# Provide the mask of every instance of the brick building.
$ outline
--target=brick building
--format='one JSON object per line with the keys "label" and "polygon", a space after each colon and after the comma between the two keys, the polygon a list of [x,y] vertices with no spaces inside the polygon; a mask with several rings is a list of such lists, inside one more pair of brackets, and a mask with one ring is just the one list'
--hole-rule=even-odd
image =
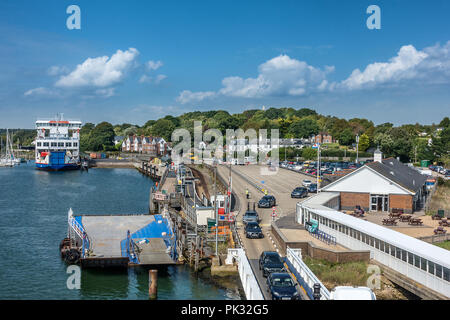
{"label": "brick building", "polygon": [[313,138],[313,142],[316,143],[332,143],[334,142],[332,136],[328,133],[324,132],[320,132],[320,133],[314,136]]}
{"label": "brick building", "polygon": [[374,155],[375,161],[367,164],[324,187],[322,191],[340,192],[340,210],[352,210],[358,205],[368,211],[377,211],[392,212],[392,209],[401,209],[406,213],[410,213],[422,209],[427,197],[427,191],[425,183],[427,178],[415,169],[403,164],[399,161],[393,158],[382,159],[381,151],[377,150]]}

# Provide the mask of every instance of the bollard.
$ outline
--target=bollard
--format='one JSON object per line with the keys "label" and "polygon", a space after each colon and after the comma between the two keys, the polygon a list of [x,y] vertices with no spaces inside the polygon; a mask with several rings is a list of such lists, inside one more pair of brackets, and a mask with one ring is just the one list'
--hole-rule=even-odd
{"label": "bollard", "polygon": [[149,299],[153,300],[157,299],[157,270],[149,270]]}
{"label": "bollard", "polygon": [[314,300],[320,300],[321,296],[320,291],[321,287],[319,283],[315,283],[313,286],[314,292],[313,294]]}

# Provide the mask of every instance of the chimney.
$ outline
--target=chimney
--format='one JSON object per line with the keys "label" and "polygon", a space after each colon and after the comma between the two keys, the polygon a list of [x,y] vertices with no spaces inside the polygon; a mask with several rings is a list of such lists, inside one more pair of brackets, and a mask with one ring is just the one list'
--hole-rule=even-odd
{"label": "chimney", "polygon": [[382,163],[382,152],[377,148],[374,152],[374,161],[377,162]]}

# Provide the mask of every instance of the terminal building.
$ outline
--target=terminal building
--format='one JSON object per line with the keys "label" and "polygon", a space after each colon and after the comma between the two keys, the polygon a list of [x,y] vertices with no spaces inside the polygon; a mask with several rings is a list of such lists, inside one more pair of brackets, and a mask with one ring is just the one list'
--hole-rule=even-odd
{"label": "terminal building", "polygon": [[417,290],[422,287],[426,287],[428,296],[434,299],[450,299],[450,251],[374,223],[351,216],[338,211],[340,192],[323,192],[303,202],[297,203],[296,214],[296,220],[299,224],[314,223],[318,226],[318,230],[322,231],[336,239],[336,243],[353,250],[370,250],[370,258],[406,277],[415,281]]}
{"label": "terminal building", "polygon": [[322,188],[321,191],[340,192],[340,210],[352,210],[358,205],[366,211],[372,211],[391,212],[395,210],[399,210],[405,213],[412,213],[421,209],[425,203],[427,195],[426,181],[427,177],[421,174],[413,168],[407,166],[394,158],[382,159],[382,151],[376,150],[374,154],[374,161],[365,165]]}

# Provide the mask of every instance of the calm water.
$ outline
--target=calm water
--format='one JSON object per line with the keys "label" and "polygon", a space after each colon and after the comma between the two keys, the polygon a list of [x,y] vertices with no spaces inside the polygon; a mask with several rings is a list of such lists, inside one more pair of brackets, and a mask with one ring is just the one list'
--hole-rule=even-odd
{"label": "calm water", "polygon": [[[88,173],[79,171],[67,172],[46,172],[35,170],[33,164],[23,164],[14,168],[0,168],[0,299],[148,299],[148,270],[141,268],[130,269],[121,271],[103,270],[82,270],[81,290],[69,290],[66,285],[67,277],[66,266],[61,260],[59,254],[59,243],[67,234],[67,213],[70,207],[76,213],[109,213],[144,213],[148,211],[148,191],[153,182],[132,169],[91,169]],[[198,277],[185,266],[171,266],[158,269],[158,299],[238,299],[237,286],[227,289],[218,286],[205,277]]]}

